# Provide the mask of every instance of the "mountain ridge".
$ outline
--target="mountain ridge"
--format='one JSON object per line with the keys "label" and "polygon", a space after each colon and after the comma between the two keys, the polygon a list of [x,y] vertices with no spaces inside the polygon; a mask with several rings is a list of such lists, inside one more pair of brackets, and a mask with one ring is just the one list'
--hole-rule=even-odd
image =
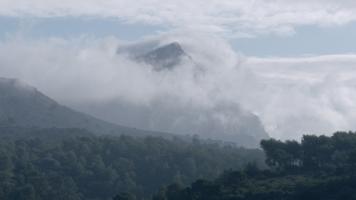
{"label": "mountain ridge", "polygon": [[142,135],[148,135],[156,133],[159,135],[164,135],[165,133],[146,131],[110,123],[92,116],[72,109],[62,105],[39,91],[35,88],[17,79],[4,78],[0,77],[0,127],[24,127],[47,128],[80,128],[85,129],[97,135],[104,134],[119,134]]}

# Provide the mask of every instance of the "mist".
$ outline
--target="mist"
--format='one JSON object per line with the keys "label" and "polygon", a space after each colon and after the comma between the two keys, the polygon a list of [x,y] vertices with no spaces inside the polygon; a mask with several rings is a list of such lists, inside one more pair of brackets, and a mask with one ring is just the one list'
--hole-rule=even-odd
{"label": "mist", "polygon": [[[350,130],[356,128],[352,123],[356,117],[355,112],[356,106],[353,100],[356,96],[355,81],[356,75],[352,75],[356,67],[356,55],[289,58],[263,58],[247,57],[233,50],[227,41],[217,36],[177,32],[149,37],[136,42],[123,41],[113,37],[102,38],[84,37],[68,39],[56,38],[33,39],[22,36],[9,37],[0,42],[0,76],[21,79],[63,104],[113,122],[144,128],[168,131],[177,129],[186,133],[190,127],[196,127],[194,123],[207,126],[205,131],[197,128],[192,132],[201,132],[225,130],[229,133],[238,132],[239,123],[250,123],[247,121],[241,122],[242,117],[260,119],[270,136],[284,139],[289,138],[296,138],[305,133],[329,134],[337,130]],[[194,62],[183,62],[172,70],[154,71],[150,65],[135,61],[131,55],[139,50],[151,49],[172,42],[179,42],[187,54],[193,58]],[[250,132],[260,131],[261,127],[253,127]],[[249,114],[250,110],[254,115]]]}

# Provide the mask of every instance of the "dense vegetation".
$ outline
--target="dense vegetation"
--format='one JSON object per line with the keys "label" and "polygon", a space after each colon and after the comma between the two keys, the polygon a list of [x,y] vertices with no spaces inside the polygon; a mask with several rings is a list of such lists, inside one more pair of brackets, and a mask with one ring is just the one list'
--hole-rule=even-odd
{"label": "dense vegetation", "polygon": [[188,184],[199,178],[207,179],[216,177],[226,169],[238,169],[250,162],[256,160],[263,164],[264,156],[261,150],[248,150],[230,145],[224,145],[212,142],[206,142],[196,139],[189,141],[177,138],[171,140],[153,137],[137,138],[127,136],[113,137],[100,137],[92,135],[85,130],[75,129],[46,129],[42,130],[14,128],[0,128],[0,200],[82,200],[102,200],[109,199],[122,192],[128,192],[135,195],[124,194],[118,195],[116,199],[128,198],[147,199],[162,186],[174,182],[181,184]]}
{"label": "dense vegetation", "polygon": [[[262,200],[314,200],[318,199],[329,200],[352,200],[356,199],[356,133],[337,132],[332,137],[307,135],[303,137],[301,142],[291,141],[282,142],[274,139],[261,141],[261,146],[265,152],[266,156],[266,162],[271,169],[265,170],[260,170],[254,165],[248,165],[244,170],[236,171],[227,171],[214,181],[204,180],[195,181],[190,187],[183,187],[178,184],[173,184],[161,190],[153,199],[156,200]],[[130,199],[127,197],[121,197],[120,199]]]}

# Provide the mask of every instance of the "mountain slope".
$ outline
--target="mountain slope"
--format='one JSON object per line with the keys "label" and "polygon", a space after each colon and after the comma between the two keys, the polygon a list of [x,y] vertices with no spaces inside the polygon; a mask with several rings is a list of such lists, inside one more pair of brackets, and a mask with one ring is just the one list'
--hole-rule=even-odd
{"label": "mountain slope", "polygon": [[231,104],[223,103],[211,108],[198,108],[195,106],[169,101],[168,97],[158,100],[148,105],[137,105],[130,102],[117,100],[110,102],[97,104],[77,105],[78,108],[108,121],[145,130],[165,132],[183,135],[198,135],[202,138],[232,142],[245,147],[258,147],[261,139],[265,139],[269,137],[258,117],[252,113],[243,109],[237,104]]}
{"label": "mountain slope", "polygon": [[148,132],[113,124],[97,119],[93,117],[73,110],[59,104],[43,94],[36,89],[16,79],[12,79],[0,78],[0,127],[26,127],[49,128],[55,127],[58,128],[81,128],[86,129],[96,134],[115,134],[119,133],[134,134],[150,134]]}

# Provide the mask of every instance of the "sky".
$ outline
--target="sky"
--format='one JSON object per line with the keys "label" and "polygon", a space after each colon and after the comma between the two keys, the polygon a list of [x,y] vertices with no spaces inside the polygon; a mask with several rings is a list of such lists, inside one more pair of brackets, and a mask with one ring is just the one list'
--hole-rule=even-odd
{"label": "sky", "polygon": [[[304,56],[330,54],[343,54],[356,52],[356,48],[351,41],[356,33],[356,22],[349,22],[342,25],[297,25],[286,33],[274,33],[270,32],[262,33],[234,33],[238,35],[232,35],[232,33],[211,31],[212,34],[217,34],[227,39],[236,51],[249,56],[260,56],[264,57],[279,56]],[[177,27],[162,23],[130,22],[113,17],[74,16],[54,16],[48,17],[28,15],[24,16],[12,16],[0,15],[0,39],[4,39],[15,34],[23,34],[28,37],[37,38],[44,38],[55,37],[68,38],[79,37],[83,35],[97,37],[101,37],[114,36],[122,40],[133,41],[164,32],[168,32],[177,29],[192,29],[189,27],[179,26]]]}
{"label": "sky", "polygon": [[[91,95],[90,88],[97,87],[103,99],[125,98],[138,103],[147,103],[147,96],[161,95],[177,86],[157,89],[156,75],[149,75],[134,68],[128,71],[115,68],[116,59],[130,66],[135,64],[123,58],[113,58],[116,47],[156,40],[164,41],[177,40],[181,42],[186,51],[201,60],[206,59],[211,63],[203,61],[210,71],[207,83],[195,85],[188,78],[185,86],[180,87],[187,100],[197,93],[209,104],[211,100],[207,100],[212,91],[220,91],[221,98],[241,104],[260,117],[270,135],[279,138],[296,138],[305,133],[329,134],[337,130],[355,130],[356,92],[354,81],[356,76],[356,47],[355,43],[356,27],[356,2],[351,0],[296,0],[195,0],[189,1],[167,0],[108,0],[104,2],[97,0],[51,0],[0,0],[0,73],[5,76],[10,76],[23,79],[48,93],[65,104],[74,104],[85,99],[98,100]],[[128,85],[133,84],[123,81],[113,81],[131,75],[136,79],[142,79],[136,90],[126,90],[122,87],[108,90],[103,90],[111,85]],[[87,60],[88,54],[97,57],[90,64]],[[82,83],[76,87],[72,86],[79,76]],[[62,91],[69,91],[71,97],[65,98]],[[185,78],[184,71],[174,77]],[[93,62],[102,68],[93,70]],[[117,77],[113,76],[113,72],[123,74]],[[141,94],[143,86],[147,87],[146,92]],[[38,73],[42,73],[46,77],[38,78]],[[64,79],[70,84],[58,83]],[[59,70],[61,77],[54,77]],[[218,65],[221,73],[215,73]]]}
{"label": "sky", "polygon": [[208,1],[196,0],[189,2],[182,2],[175,0],[162,1],[158,0],[144,0],[132,2],[128,0],[109,0],[104,3],[97,0],[86,1],[80,0],[74,2],[70,1],[20,0],[1,0],[0,5],[0,36],[4,37],[15,32],[26,32],[33,37],[48,37],[52,36],[71,37],[85,34],[99,37],[113,35],[126,40],[136,40],[146,36],[174,29],[189,29],[221,35],[230,41],[234,49],[247,55],[258,56],[293,56],[348,53],[355,52],[355,48],[351,41],[356,31],[356,3],[350,0],[333,1],[329,0],[314,0],[310,1],[304,0],[296,2],[291,0],[261,0],[239,1],[223,0],[219,1],[213,0]]}

